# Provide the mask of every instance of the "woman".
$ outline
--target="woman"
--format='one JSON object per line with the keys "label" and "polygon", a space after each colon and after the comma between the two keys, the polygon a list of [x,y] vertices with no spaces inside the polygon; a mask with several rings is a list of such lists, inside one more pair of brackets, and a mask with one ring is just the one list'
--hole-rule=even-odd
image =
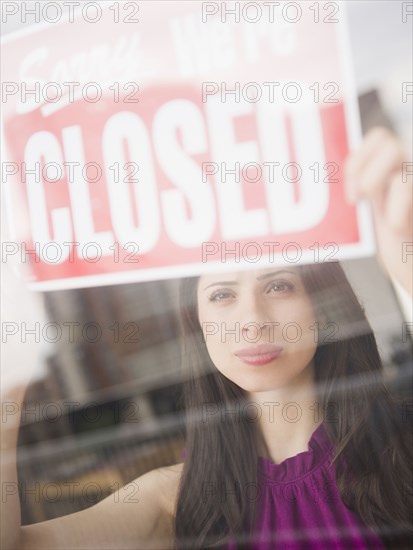
{"label": "woman", "polygon": [[[175,522],[177,537],[190,541],[188,548],[204,548],[224,538],[229,528],[238,545],[229,544],[223,548],[289,549],[348,548],[382,549],[384,538],[396,548],[409,548],[408,533],[413,534],[411,515],[405,492],[412,480],[413,454],[406,427],[382,380],[382,366],[372,330],[338,262],[294,268],[267,269],[207,276],[183,281],[183,331],[187,344],[184,355],[189,374],[185,390],[185,402],[189,417],[186,441],[187,458],[183,469]],[[255,529],[248,530],[256,507]],[[330,458],[337,463],[336,471],[330,468]],[[369,525],[378,533],[380,538],[365,528]]]}
{"label": "woman", "polygon": [[[151,471],[89,509],[59,518],[21,528],[18,492],[11,490],[17,482],[15,457],[19,415],[7,415],[7,422],[2,422],[2,449],[7,460],[2,460],[2,480],[9,488],[2,500],[2,549],[68,548],[205,548],[210,545],[232,548],[238,547],[290,549],[409,548],[412,531],[409,507],[411,448],[407,428],[382,381],[382,367],[373,335],[362,310],[338,263],[298,267],[282,273],[272,269],[190,279],[182,283],[183,323],[186,341],[184,357],[189,368],[185,401],[189,411],[185,462]],[[353,183],[353,195],[369,197],[373,208],[380,264],[412,295],[411,260],[401,262],[402,244],[412,240],[411,215],[411,180],[407,182],[401,172],[404,158],[399,142],[384,129],[370,131],[357,153],[348,160],[347,184]],[[3,401],[23,402],[25,386],[20,384],[1,397]],[[6,367],[11,369],[17,355],[3,356]],[[130,501],[131,484],[138,490],[139,500]],[[31,305],[35,298],[22,289]],[[304,485],[311,475],[314,485]],[[326,499],[325,481],[331,491]],[[40,353],[34,346],[33,357]]]}

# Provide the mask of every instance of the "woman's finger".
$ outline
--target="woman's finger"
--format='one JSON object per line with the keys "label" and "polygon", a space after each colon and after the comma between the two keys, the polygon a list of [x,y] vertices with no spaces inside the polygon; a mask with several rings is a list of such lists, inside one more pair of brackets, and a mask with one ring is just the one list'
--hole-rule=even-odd
{"label": "woman's finger", "polygon": [[390,178],[386,200],[384,216],[387,222],[391,228],[398,232],[403,232],[408,235],[412,235],[412,212],[413,194],[412,181],[404,179],[402,169]]}
{"label": "woman's finger", "polygon": [[346,163],[346,170],[350,176],[359,172],[373,154],[380,142],[389,137],[390,133],[388,130],[382,127],[376,127],[369,131],[364,137],[359,147],[353,152],[349,156]]}
{"label": "woman's finger", "polygon": [[389,140],[396,141],[392,133],[384,127],[376,127],[368,132],[365,137],[358,150],[350,155],[347,159],[345,165],[345,176],[346,192],[347,198],[350,202],[354,201],[358,193],[359,183],[361,175],[365,170],[368,164],[373,160],[377,158],[377,153]]}
{"label": "woman's finger", "polygon": [[395,171],[399,171],[404,159],[404,152],[399,141],[392,137],[387,137],[378,144],[374,154],[365,165],[363,169],[355,180],[355,191],[357,196],[361,196],[370,197],[381,189],[386,189]]}

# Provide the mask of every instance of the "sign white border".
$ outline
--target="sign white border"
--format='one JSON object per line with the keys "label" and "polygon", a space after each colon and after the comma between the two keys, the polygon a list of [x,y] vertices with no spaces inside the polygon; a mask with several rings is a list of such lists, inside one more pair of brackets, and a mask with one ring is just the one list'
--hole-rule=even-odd
{"label": "sign white border", "polygon": [[[238,261],[230,261],[222,262],[215,260],[211,262],[201,262],[176,266],[130,270],[122,272],[113,272],[96,275],[89,275],[28,283],[28,289],[35,291],[48,291],[105,286],[189,277],[199,275],[203,273],[219,273],[231,270],[247,270],[259,267],[311,264],[315,263],[313,250],[303,250],[299,263],[287,262],[281,253],[273,255],[273,260],[269,260],[269,255],[263,254],[258,262]],[[349,147],[351,152],[360,144],[362,137],[361,121],[358,106],[358,98],[351,55],[348,27],[347,9],[344,0],[339,0],[340,16],[338,27],[340,61],[344,72],[345,94],[345,107]],[[356,213],[360,237],[360,242],[356,244],[339,244],[339,249],[333,261],[338,261],[373,256],[376,252],[376,243],[372,213],[369,203],[365,200],[360,200],[356,206]],[[10,43],[24,36],[43,31],[47,23],[41,23],[9,34],[2,38],[1,43]],[[10,199],[7,185],[3,185],[9,228],[13,228],[16,219],[10,209]],[[105,7],[105,3],[100,3]]]}

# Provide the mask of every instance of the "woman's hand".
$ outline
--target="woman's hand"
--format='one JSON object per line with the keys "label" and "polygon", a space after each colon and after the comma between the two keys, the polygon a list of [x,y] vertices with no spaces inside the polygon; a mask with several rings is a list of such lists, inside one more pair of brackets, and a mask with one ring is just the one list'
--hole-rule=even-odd
{"label": "woman's hand", "polygon": [[[27,266],[19,262],[18,257],[10,257],[7,262],[1,264],[2,294],[1,308],[2,326],[1,401],[13,401],[20,405],[23,400],[26,389],[43,359],[44,349],[45,344],[42,340],[42,330],[47,320],[44,304],[43,294],[28,290],[26,281],[27,275]],[[32,333],[35,328],[37,334]]]}
{"label": "woman's hand", "polygon": [[413,296],[413,227],[412,218],[413,188],[412,163],[408,161],[400,141],[387,129],[380,127],[375,127],[367,133],[359,149],[347,158],[345,167],[347,196],[350,203],[359,198],[367,198],[370,202],[372,208],[377,242],[379,263],[387,274],[393,277]]}

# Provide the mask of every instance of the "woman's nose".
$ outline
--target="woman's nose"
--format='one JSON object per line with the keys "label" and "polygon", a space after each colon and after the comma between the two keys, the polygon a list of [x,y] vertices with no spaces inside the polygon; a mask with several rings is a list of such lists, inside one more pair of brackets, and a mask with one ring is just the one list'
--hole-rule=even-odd
{"label": "woman's nose", "polygon": [[239,319],[241,331],[244,331],[256,327],[263,327],[270,324],[271,320],[264,304],[256,297],[252,296],[244,300],[240,305],[240,319]]}

